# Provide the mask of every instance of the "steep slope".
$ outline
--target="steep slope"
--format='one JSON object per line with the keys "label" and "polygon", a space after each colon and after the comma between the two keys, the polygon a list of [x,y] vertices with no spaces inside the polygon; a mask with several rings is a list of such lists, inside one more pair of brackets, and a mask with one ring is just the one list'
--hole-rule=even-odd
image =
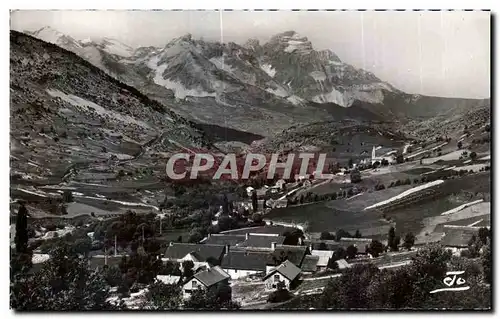
{"label": "steep slope", "polygon": [[[137,178],[134,173],[139,166],[157,171],[156,179],[164,176],[165,159],[158,158],[158,154],[167,154],[181,149],[210,148],[211,144],[194,124],[180,117],[163,105],[150,99],[135,89],[116,80],[76,55],[59,47],[11,30],[10,38],[11,148],[11,175],[13,184],[31,184],[35,185],[56,184],[77,179],[97,179],[109,175],[112,181],[118,174],[123,178]],[[121,176],[120,170],[130,173],[129,177]],[[93,175],[97,177],[84,177]]]}

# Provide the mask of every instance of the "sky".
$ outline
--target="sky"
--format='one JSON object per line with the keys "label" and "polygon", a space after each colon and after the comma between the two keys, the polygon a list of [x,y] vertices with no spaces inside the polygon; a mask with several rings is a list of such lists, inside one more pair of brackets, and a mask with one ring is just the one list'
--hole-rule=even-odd
{"label": "sky", "polygon": [[399,12],[395,11],[260,11],[139,11],[32,11],[16,11],[11,13],[11,29],[33,31],[48,25],[59,31],[80,40],[96,37],[112,37],[132,46],[163,46],[174,38],[190,32],[194,38],[244,44],[249,38],[259,39],[262,44],[275,34],[291,30],[309,38],[315,50],[329,49],[336,53],[342,61],[372,72],[381,79],[408,93],[438,96],[472,98],[490,98],[490,12],[478,11]]}

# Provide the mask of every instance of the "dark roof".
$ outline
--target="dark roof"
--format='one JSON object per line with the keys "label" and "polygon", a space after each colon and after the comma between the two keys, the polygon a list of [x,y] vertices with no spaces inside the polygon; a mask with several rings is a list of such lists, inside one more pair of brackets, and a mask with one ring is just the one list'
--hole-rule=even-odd
{"label": "dark roof", "polygon": [[296,266],[292,263],[290,261],[286,260],[280,265],[269,272],[264,278],[264,280],[268,278],[276,272],[278,272],[291,281],[292,281],[297,278],[300,273],[301,273],[301,269]]}
{"label": "dark roof", "polygon": [[445,233],[445,235],[441,240],[441,244],[445,246],[452,247],[467,247],[469,242],[474,234],[478,232],[460,229],[447,229]]}
{"label": "dark roof", "polygon": [[203,271],[196,273],[193,277],[200,281],[202,283],[207,287],[209,287],[215,284],[225,280],[229,278],[230,276],[218,266],[216,266],[209,269],[210,270]]}
{"label": "dark roof", "polygon": [[237,246],[244,247],[253,247],[272,248],[272,243],[281,244],[284,242],[285,238],[284,236],[277,236],[261,235],[251,234],[247,237],[249,238]]}
{"label": "dark roof", "polygon": [[319,260],[319,256],[306,255],[301,266],[301,269],[304,271],[309,272],[313,272],[317,270],[317,265]]}
{"label": "dark roof", "polygon": [[297,228],[275,225],[268,225],[264,226],[261,226],[244,228],[232,230],[222,232],[220,233],[227,234],[240,234],[244,235],[247,233],[257,233],[274,234],[281,235],[286,231],[292,231],[296,229]]}
{"label": "dark roof", "polygon": [[326,246],[328,250],[334,251],[338,249],[340,247],[344,247],[340,243],[334,240],[308,240],[304,241],[305,245],[311,245],[313,250],[318,250],[320,247],[321,243],[324,243]]}
{"label": "dark roof", "polygon": [[244,235],[222,234],[211,234],[209,238],[207,238],[204,242],[205,244],[226,245],[235,246],[236,244],[244,242],[246,240],[246,236]]}
{"label": "dark roof", "polygon": [[356,239],[350,240],[343,240],[341,239],[340,243],[339,241],[340,246],[344,248],[345,249],[350,246],[352,245],[356,247],[358,249],[358,253],[364,254],[369,246],[372,240],[361,239],[355,240]]}
{"label": "dark roof", "polygon": [[197,258],[198,257],[202,259],[199,261],[206,261],[210,256],[216,259],[220,259],[224,251],[225,246],[221,245],[201,244],[176,243],[172,243],[167,249],[165,253],[165,258],[172,259],[180,259],[184,257],[190,253],[196,253]]}
{"label": "dark roof", "polygon": [[305,256],[308,250],[308,246],[303,246],[281,245],[277,245],[276,250],[275,248],[274,253],[269,256],[268,261],[268,265],[274,265],[275,261],[272,256],[280,257],[278,256],[286,256],[288,260],[298,267],[300,267]]}
{"label": "dark roof", "polygon": [[250,270],[261,271],[265,271],[268,257],[270,253],[268,252],[256,252],[234,251],[229,251],[229,253],[225,255],[221,263],[221,267],[225,269]]}

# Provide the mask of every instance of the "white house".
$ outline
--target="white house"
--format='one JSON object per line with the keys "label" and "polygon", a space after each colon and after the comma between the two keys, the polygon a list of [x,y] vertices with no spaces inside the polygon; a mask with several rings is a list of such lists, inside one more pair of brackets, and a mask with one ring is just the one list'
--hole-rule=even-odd
{"label": "white house", "polygon": [[397,162],[396,161],[396,152],[394,151],[393,150],[388,152],[381,156],[377,156],[375,152],[383,147],[380,147],[380,146],[376,148],[375,145],[372,150],[371,164],[373,165],[375,162],[379,162],[380,164],[383,160],[387,160],[389,164]]}
{"label": "white house", "polygon": [[221,268],[230,275],[231,279],[235,279],[244,278],[253,275],[266,272],[266,263],[269,256],[269,251],[231,251],[225,255],[223,259],[221,264]]}
{"label": "white house", "polygon": [[250,186],[246,188],[247,196],[250,197],[251,197],[253,192],[255,189],[252,187]]}
{"label": "white house", "polygon": [[282,264],[272,270],[264,277],[265,287],[268,290],[276,289],[278,287],[278,283],[283,282],[287,290],[293,289],[299,277],[302,270],[286,259]]}
{"label": "white house", "polygon": [[229,280],[230,276],[222,269],[218,265],[207,270],[199,272],[195,274],[186,282],[184,284],[182,288],[183,299],[188,299],[192,296],[193,291],[201,289],[207,290],[216,288],[222,285],[229,285]]}
{"label": "white house", "polygon": [[334,253],[333,251],[327,250],[312,250],[311,253],[311,255],[320,257],[319,258],[319,262],[318,260],[317,267],[320,269],[318,270],[323,270],[327,268],[330,258],[332,258]]}
{"label": "white house", "polygon": [[282,190],[286,184],[286,181],[284,179],[280,179],[276,182],[275,186]]}

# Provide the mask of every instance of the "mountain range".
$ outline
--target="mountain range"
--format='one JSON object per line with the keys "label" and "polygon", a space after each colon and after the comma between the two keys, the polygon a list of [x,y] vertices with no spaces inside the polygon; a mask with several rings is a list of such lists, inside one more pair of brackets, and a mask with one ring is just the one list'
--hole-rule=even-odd
{"label": "mountain range", "polygon": [[290,30],[277,34],[264,44],[252,38],[243,44],[212,42],[195,39],[189,34],[171,40],[162,47],[151,46],[134,48],[110,38],[77,40],[47,26],[37,31],[27,33],[44,41],[53,43],[78,55],[117,79],[133,87],[170,108],[182,116],[198,123],[217,125],[264,136],[272,136],[291,126],[327,120],[391,121],[399,126],[414,120],[426,120],[458,108],[463,109],[485,104],[485,100],[435,97],[405,93],[367,71],[356,68],[344,62],[331,50],[315,50],[308,38]]}

